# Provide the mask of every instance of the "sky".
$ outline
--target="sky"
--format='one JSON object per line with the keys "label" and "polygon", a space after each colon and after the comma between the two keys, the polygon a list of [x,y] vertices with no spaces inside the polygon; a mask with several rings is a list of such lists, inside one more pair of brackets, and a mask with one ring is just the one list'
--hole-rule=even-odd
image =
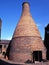
{"label": "sky", "polygon": [[42,38],[43,39],[44,39],[45,31],[45,25],[46,27],[49,22],[49,0],[0,0],[0,17],[2,20],[2,26],[1,35],[1,39],[6,40],[4,39],[8,40],[12,39],[12,36],[14,32],[16,26],[20,18],[22,11],[22,3],[25,2],[29,2],[30,4],[30,12],[32,16],[32,17],[37,25]]}

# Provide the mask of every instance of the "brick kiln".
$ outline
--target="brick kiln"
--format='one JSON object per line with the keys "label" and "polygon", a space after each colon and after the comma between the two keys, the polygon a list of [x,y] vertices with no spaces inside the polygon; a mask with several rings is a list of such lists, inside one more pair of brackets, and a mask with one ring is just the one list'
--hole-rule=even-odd
{"label": "brick kiln", "polygon": [[22,5],[22,14],[20,19],[15,29],[12,40],[11,40],[9,54],[9,60],[15,61],[17,62],[21,62],[25,63],[23,62],[33,61],[31,62],[36,61],[42,61],[42,59],[46,59],[46,51],[42,40],[40,34],[36,25],[33,19],[32,18],[31,14],[30,13],[30,7],[28,6],[30,6],[28,2],[24,2]]}

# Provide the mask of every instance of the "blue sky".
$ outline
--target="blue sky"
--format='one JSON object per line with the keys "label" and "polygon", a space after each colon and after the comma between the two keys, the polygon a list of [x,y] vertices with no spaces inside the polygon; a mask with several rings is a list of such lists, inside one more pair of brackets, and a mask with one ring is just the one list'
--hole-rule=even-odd
{"label": "blue sky", "polygon": [[41,35],[42,39],[44,39],[44,33],[45,29],[44,31],[45,26],[49,23],[49,0],[0,0],[0,17],[2,20],[2,29],[1,33],[2,31],[1,38],[2,39],[11,39],[14,32],[16,26],[20,18],[22,11],[22,3],[27,1],[28,2],[30,3],[30,11],[34,20],[37,25]]}

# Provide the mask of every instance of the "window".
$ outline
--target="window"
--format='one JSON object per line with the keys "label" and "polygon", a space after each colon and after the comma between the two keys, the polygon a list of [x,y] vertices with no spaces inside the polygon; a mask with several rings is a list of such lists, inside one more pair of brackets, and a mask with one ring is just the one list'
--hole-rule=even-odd
{"label": "window", "polygon": [[5,55],[5,52],[3,52],[3,55]]}
{"label": "window", "polygon": [[4,48],[6,48],[6,45],[4,45]]}
{"label": "window", "polygon": [[46,32],[49,34],[49,31]]}

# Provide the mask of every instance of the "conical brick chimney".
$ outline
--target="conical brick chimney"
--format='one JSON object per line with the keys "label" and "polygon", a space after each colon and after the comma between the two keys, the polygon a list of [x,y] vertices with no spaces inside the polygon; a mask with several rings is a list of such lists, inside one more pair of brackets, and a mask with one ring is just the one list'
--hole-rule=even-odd
{"label": "conical brick chimney", "polygon": [[24,2],[22,5],[22,14],[17,26],[15,29],[12,40],[10,46],[9,59],[13,61],[20,62],[27,62],[29,60],[34,61],[32,60],[37,59],[32,57],[34,56],[33,53],[35,51],[41,51],[42,53],[42,59],[45,59],[46,57],[45,53],[46,55],[45,51],[46,53],[44,45],[41,38],[40,34],[36,25],[33,19],[32,18],[31,14],[30,13],[30,6],[28,2]]}

